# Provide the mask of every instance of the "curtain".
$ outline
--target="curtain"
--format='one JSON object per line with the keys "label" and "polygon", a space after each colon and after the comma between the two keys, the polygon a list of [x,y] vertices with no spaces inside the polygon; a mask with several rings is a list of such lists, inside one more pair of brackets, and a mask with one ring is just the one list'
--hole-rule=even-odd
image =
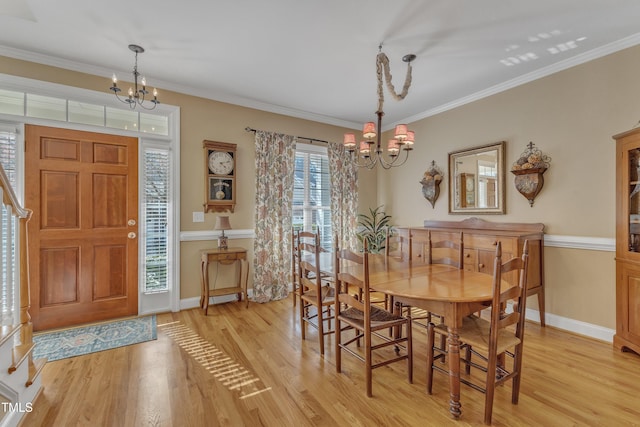
{"label": "curtain", "polygon": [[255,141],[256,188],[256,204],[254,254],[254,301],[262,303],[285,298],[288,294],[288,283],[290,278],[291,236],[292,204],[295,160],[295,138],[292,136],[256,130]]}
{"label": "curtain", "polygon": [[357,167],[354,163],[349,152],[345,150],[343,144],[330,142],[327,147],[329,162],[329,171],[331,179],[331,200],[332,228],[334,236],[338,238],[338,244],[340,248],[357,249],[357,240],[356,236],[358,205],[358,182]]}

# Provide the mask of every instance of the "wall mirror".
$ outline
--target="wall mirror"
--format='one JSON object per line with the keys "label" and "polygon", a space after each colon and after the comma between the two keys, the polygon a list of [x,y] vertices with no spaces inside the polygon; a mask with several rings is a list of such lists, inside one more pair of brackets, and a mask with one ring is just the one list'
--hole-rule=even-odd
{"label": "wall mirror", "polygon": [[458,213],[462,214],[473,213],[502,214],[506,213],[505,204],[505,141],[449,153],[449,213]]}

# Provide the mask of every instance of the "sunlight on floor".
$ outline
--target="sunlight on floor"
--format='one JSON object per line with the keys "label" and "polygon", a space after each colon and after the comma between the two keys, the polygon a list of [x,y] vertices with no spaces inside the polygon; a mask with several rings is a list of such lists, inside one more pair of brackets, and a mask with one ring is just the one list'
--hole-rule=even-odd
{"label": "sunlight on floor", "polygon": [[195,332],[178,321],[158,325],[159,329],[178,344],[181,348],[197,361],[221,383],[230,390],[239,392],[242,399],[256,395],[271,389],[270,387],[261,387],[261,380],[215,346],[205,340]]}

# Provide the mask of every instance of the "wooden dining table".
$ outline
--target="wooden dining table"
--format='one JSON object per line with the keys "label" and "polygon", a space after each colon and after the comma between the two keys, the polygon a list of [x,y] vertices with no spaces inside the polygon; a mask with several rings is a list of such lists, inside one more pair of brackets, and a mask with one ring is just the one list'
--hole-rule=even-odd
{"label": "wooden dining table", "polygon": [[[455,418],[459,418],[463,412],[460,400],[460,342],[458,332],[464,317],[481,310],[489,305],[492,299],[492,290],[493,276],[489,274],[469,271],[446,265],[435,264],[431,265],[420,262],[399,259],[378,254],[369,254],[369,281],[371,289],[392,296],[395,301],[444,316],[448,330],[447,338],[450,400],[450,413]],[[322,253],[320,257],[320,270],[326,274],[334,274],[335,253]],[[340,272],[348,272],[361,279],[363,270],[361,265],[345,263],[340,266]],[[513,285],[503,280],[501,286],[505,289]]]}

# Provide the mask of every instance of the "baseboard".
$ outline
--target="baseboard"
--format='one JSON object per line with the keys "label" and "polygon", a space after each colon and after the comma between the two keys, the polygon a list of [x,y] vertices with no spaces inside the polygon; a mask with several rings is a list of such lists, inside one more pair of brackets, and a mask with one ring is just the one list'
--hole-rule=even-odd
{"label": "baseboard", "polygon": [[[614,330],[600,326],[564,317],[549,313],[546,313],[545,320],[546,325],[555,327],[559,329],[611,343],[613,343]],[[540,317],[539,311],[530,309],[526,309],[526,319],[539,323]]]}
{"label": "baseboard", "polygon": [[[185,310],[200,307],[200,297],[193,297],[193,298],[180,299],[180,310]],[[237,301],[237,298],[235,294],[229,294],[231,295],[226,295],[214,297],[210,297],[210,306],[212,305],[231,302]],[[248,297],[251,302],[252,296],[252,291],[250,288],[248,291]]]}

